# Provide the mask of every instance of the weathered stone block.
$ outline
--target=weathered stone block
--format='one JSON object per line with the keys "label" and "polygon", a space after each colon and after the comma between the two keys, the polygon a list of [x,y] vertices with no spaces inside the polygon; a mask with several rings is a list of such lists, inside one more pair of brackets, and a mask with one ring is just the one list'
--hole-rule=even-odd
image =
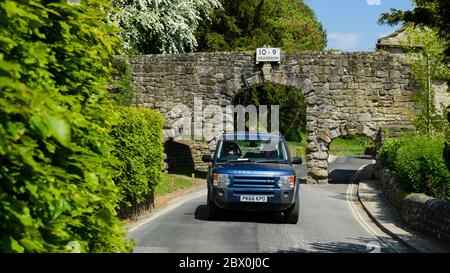
{"label": "weathered stone block", "polygon": [[327,178],[328,176],[328,170],[326,169],[317,168],[313,168],[311,171],[312,176],[318,179],[320,179]]}
{"label": "weathered stone block", "polygon": [[322,160],[327,160],[328,158],[328,153],[326,152],[315,152],[314,154],[313,152],[313,156],[315,159]]}

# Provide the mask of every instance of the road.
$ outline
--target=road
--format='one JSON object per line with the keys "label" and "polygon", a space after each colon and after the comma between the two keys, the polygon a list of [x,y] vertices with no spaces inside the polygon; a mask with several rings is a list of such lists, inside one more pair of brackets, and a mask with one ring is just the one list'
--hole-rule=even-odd
{"label": "road", "polygon": [[[295,225],[283,223],[281,213],[262,213],[233,211],[227,212],[220,221],[207,221],[206,216],[206,190],[196,197],[185,202],[181,205],[147,221],[129,231],[129,236],[137,241],[135,252],[194,252],[198,253],[221,252],[241,253],[282,252],[404,252],[408,250],[380,230],[368,217],[360,206],[356,198],[356,186],[350,182],[358,169],[363,165],[369,163],[370,159],[359,157],[339,157],[329,166],[330,176],[329,185],[300,185],[300,221]],[[306,169],[302,166],[296,170],[304,177]]]}

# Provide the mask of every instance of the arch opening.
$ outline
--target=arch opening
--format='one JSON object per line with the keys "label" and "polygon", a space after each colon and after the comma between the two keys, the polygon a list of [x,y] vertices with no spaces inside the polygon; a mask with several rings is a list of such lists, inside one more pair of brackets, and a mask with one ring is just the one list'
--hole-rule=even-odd
{"label": "arch opening", "polygon": [[375,159],[376,155],[376,144],[374,136],[370,136],[358,133],[353,133],[347,134],[346,134],[335,137],[327,145],[329,155],[327,162],[329,164],[328,169],[328,183],[333,184],[349,184],[357,172],[360,166],[364,165],[370,162],[370,160]]}
{"label": "arch opening", "polygon": [[[241,89],[231,100],[231,104],[234,106],[240,105],[247,107],[252,104],[257,108],[263,105],[267,105],[267,129],[269,132],[273,129],[271,117],[272,114],[276,115],[276,113],[272,113],[271,106],[279,106],[278,114],[279,120],[279,132],[290,142],[300,143],[306,139],[306,126],[307,104],[304,96],[301,91],[293,87],[277,84],[270,84],[268,83]],[[237,113],[234,113],[234,130],[238,131],[237,120]],[[246,113],[246,124],[245,129],[249,130],[248,117],[248,113]],[[262,117],[258,116],[258,126],[260,123]]]}
{"label": "arch opening", "polygon": [[[268,110],[267,115],[267,132],[274,132],[272,121],[272,115],[271,106],[278,106],[278,132],[284,136],[289,147],[291,158],[300,157],[305,161],[306,156],[307,136],[307,109],[308,105],[305,96],[302,91],[295,87],[286,85],[270,83],[266,83],[243,88],[236,93],[231,100],[231,105],[235,106],[240,105],[247,107],[252,104],[257,108],[262,105],[266,105]],[[301,182],[306,182],[306,174],[307,172],[306,163],[294,167]],[[250,127],[249,120],[249,116],[246,112],[245,121],[245,130],[248,131]],[[234,131],[238,131],[239,127],[237,124],[237,113],[234,113]],[[258,114],[258,126],[261,118]]]}

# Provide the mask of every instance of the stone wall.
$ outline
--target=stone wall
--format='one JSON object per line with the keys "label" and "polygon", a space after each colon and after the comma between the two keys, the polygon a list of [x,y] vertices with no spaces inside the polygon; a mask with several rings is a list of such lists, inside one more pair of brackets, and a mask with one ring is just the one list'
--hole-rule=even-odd
{"label": "stone wall", "polygon": [[446,108],[450,106],[450,94],[448,90],[447,82],[442,80],[436,80],[432,82],[432,87],[435,93],[434,102],[435,105],[439,114],[445,114],[447,110],[448,109]]}
{"label": "stone wall", "polygon": [[403,222],[414,229],[425,233],[445,242],[450,243],[450,201],[441,200],[420,194],[412,194],[406,195],[401,189],[399,183],[397,183],[390,170],[384,168],[380,170],[378,177],[381,185],[382,191],[387,198],[398,210]]}
{"label": "stone wall", "polygon": [[204,163],[202,160],[202,155],[207,154],[211,154],[211,152],[208,144],[202,141],[182,140],[174,140],[170,139],[164,142],[164,149],[166,156],[165,162],[166,164],[166,169],[170,172],[175,172],[180,169],[189,170],[207,171],[208,167],[208,163]]}
{"label": "stone wall", "polygon": [[[415,112],[416,106],[411,99],[416,86],[411,84],[408,73],[409,65],[403,55],[380,52],[365,53],[317,52],[303,52],[282,54],[281,64],[256,64],[254,52],[243,53],[228,52],[224,53],[198,53],[174,55],[151,55],[135,56],[130,59],[133,77],[133,87],[137,106],[154,108],[161,112],[166,120],[166,137],[175,137],[179,132],[172,124],[181,117],[173,111],[180,103],[187,106],[186,113],[194,109],[194,99],[203,100],[201,108],[207,105],[225,106],[230,105],[235,95],[248,87],[270,83],[294,87],[304,94],[307,104],[307,135],[308,146],[306,158],[308,169],[307,183],[327,183],[328,173],[328,146],[335,137],[351,134],[363,134],[373,138],[378,143],[382,142],[380,131],[386,126],[395,131],[404,128],[411,128],[410,120],[411,112]],[[192,119],[201,118],[197,115],[192,114]]]}

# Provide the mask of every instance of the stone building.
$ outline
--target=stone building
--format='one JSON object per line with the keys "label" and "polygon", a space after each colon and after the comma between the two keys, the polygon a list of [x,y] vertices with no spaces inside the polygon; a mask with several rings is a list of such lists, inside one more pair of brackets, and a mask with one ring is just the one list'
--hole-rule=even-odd
{"label": "stone building", "polygon": [[400,43],[406,39],[406,27],[403,27],[386,36],[379,38],[376,45],[376,49],[384,51],[395,54],[403,54],[404,52],[403,48]]}
{"label": "stone building", "polygon": [[[406,52],[403,48],[402,43],[406,38],[406,27],[402,27],[390,34],[379,39],[378,40],[376,46],[377,50],[388,52],[394,54],[403,54]],[[446,81],[440,80],[433,80],[432,84],[435,94],[435,99],[434,103],[437,108],[438,113],[445,114],[446,108],[450,108],[450,95],[448,91],[448,86]],[[418,51],[420,48],[418,45]]]}

